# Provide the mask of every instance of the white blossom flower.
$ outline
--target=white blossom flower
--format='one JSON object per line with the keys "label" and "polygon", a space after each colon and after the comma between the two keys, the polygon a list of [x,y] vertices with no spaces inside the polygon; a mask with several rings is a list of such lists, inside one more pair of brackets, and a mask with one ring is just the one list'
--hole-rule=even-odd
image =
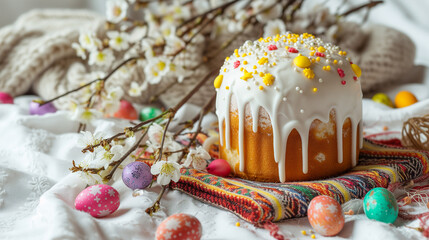
{"label": "white blossom flower", "polygon": [[286,27],[283,21],[279,19],[274,19],[276,20],[272,20],[268,21],[264,28],[264,37],[275,36],[278,34],[282,34],[286,32]]}
{"label": "white blossom flower", "polygon": [[138,26],[133,29],[129,36],[129,42],[138,42],[142,40],[146,35],[148,31],[148,30],[147,26]]}
{"label": "white blossom flower", "polygon": [[194,168],[201,171],[202,170],[204,170],[207,166],[207,160],[211,159],[211,157],[209,154],[203,147],[200,146],[195,149],[191,149],[188,154],[187,157],[186,161],[184,162],[184,166],[187,167],[189,167],[192,163],[193,168]]}
{"label": "white blossom flower", "polygon": [[80,137],[77,142],[77,145],[80,147],[84,148],[88,146],[89,145],[96,145],[100,143],[101,141],[105,136],[106,135],[102,132],[96,132],[94,135],[92,132],[88,131],[81,131],[80,133]]}
{"label": "white blossom flower", "polygon": [[90,32],[81,32],[79,36],[79,42],[81,47],[89,51],[93,51],[101,47],[101,40],[96,37],[94,33]]}
{"label": "white blossom flower", "polygon": [[122,157],[124,147],[120,145],[114,145],[108,150],[107,150],[101,147],[97,147],[96,149],[97,149],[95,156],[93,160],[95,164],[99,167],[103,166],[105,168],[103,169],[108,169],[110,163],[114,162],[118,160]]}
{"label": "white blossom flower", "polygon": [[87,57],[85,48],[83,48],[80,44],[76,43],[72,43],[72,48],[76,50],[76,52],[77,56],[82,58],[84,61]]}
{"label": "white blossom flower", "polygon": [[148,65],[144,68],[146,79],[150,84],[156,84],[160,82],[163,76],[165,76],[168,72],[170,61],[168,58],[164,57],[156,57],[149,59]]}
{"label": "white blossom flower", "polygon": [[102,117],[102,113],[94,109],[89,108],[85,108],[81,106],[77,106],[71,117],[74,120],[76,120],[83,124],[90,124],[93,120],[98,119]]}
{"label": "white blossom flower", "polygon": [[252,1],[251,5],[254,10],[255,13],[257,13],[256,18],[259,22],[264,23],[265,23],[270,20],[279,18],[281,16],[282,12],[282,8],[280,4],[276,4],[276,0],[254,0],[256,1]]}
{"label": "white blossom flower", "polygon": [[174,54],[181,50],[185,47],[185,43],[182,39],[178,37],[173,34],[166,38],[166,47],[164,51],[165,56],[166,55],[170,54]]}
{"label": "white blossom flower", "polygon": [[228,30],[228,26],[231,21],[228,18],[220,16],[215,19],[214,24],[215,24],[211,33],[210,37],[213,39],[217,37],[218,36],[224,35]]}
{"label": "white blossom flower", "polygon": [[128,3],[124,0],[108,0],[106,4],[106,16],[107,20],[113,23],[118,23],[126,17],[128,7]]}
{"label": "white blossom flower", "polygon": [[134,81],[133,81],[130,86],[130,88],[128,92],[129,95],[135,97],[141,96],[142,92],[143,91],[147,89],[148,85],[147,81],[144,81],[143,84],[140,85],[140,84]]}
{"label": "white blossom flower", "polygon": [[152,165],[151,170],[151,174],[156,175],[158,175],[157,180],[158,184],[163,185],[163,186],[169,184],[171,180],[175,182],[179,181],[181,175],[180,170],[182,166],[179,164],[175,162],[169,161],[159,161]]}
{"label": "white blossom flower", "polygon": [[90,64],[88,65],[93,65],[104,66],[109,65],[115,60],[112,50],[108,49],[103,49],[105,50],[99,51],[97,50],[90,53],[89,59],[88,63]]}
{"label": "white blossom flower", "polygon": [[181,1],[175,0],[172,5],[169,6],[168,11],[169,11],[171,16],[176,20],[180,20],[187,19],[191,17],[191,11],[189,5],[183,5]]}
{"label": "white blossom flower", "polygon": [[173,63],[170,63],[169,65],[169,69],[168,73],[170,73],[167,75],[177,77],[177,81],[180,83],[182,83],[184,79],[185,78],[190,75],[190,72],[185,70],[183,67]]}
{"label": "white blossom flower", "polygon": [[168,37],[173,35],[174,36],[176,32],[176,27],[171,23],[167,22],[163,22],[159,28],[160,32],[164,38],[168,38]]}
{"label": "white blossom flower", "polygon": [[[164,128],[160,125],[156,123],[154,123],[149,127],[148,132],[148,140],[147,142],[148,146],[150,145],[149,151],[153,152],[160,148],[163,135],[164,135]],[[172,133],[167,131],[166,134],[164,142],[174,141],[173,139],[173,135]]]}
{"label": "white blossom flower", "polygon": [[103,94],[102,108],[105,114],[110,115],[114,114],[120,107],[120,101],[124,93],[122,89],[118,86],[116,87],[110,88],[108,89],[106,94],[104,96]]}
{"label": "white blossom flower", "polygon": [[114,49],[118,51],[124,50],[128,48],[129,46],[129,35],[126,33],[124,32],[110,31],[105,34],[109,37],[109,46]]}

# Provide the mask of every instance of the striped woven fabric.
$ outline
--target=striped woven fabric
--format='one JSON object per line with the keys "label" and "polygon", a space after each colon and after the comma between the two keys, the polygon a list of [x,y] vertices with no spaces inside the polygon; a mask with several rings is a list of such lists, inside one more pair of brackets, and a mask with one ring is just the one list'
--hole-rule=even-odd
{"label": "striped woven fabric", "polygon": [[256,224],[279,221],[290,218],[306,216],[308,206],[311,199],[318,195],[328,195],[343,203],[351,199],[363,198],[368,191],[376,187],[387,187],[393,183],[404,182],[418,178],[428,173],[429,169],[429,153],[424,151],[418,151],[402,148],[399,141],[374,141],[365,139],[360,155],[359,165],[347,173],[338,177],[317,181],[280,183],[266,183],[250,181],[236,178],[222,178],[203,172],[199,172],[193,169],[182,169],[182,176],[179,182],[171,184],[172,188],[182,191],[202,201],[232,212],[247,221]]}

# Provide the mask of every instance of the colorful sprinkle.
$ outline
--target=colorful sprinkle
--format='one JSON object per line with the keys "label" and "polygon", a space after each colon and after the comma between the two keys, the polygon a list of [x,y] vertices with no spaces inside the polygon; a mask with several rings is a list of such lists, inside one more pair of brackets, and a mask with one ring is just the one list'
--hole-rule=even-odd
{"label": "colorful sprinkle", "polygon": [[321,57],[325,57],[326,55],[324,53],[320,52],[316,52],[316,56]]}
{"label": "colorful sprinkle", "polygon": [[303,235],[307,235],[306,231],[304,230],[302,230],[301,233]]}
{"label": "colorful sprinkle", "polygon": [[238,60],[234,62],[233,65],[233,66],[235,69],[239,67],[240,65],[240,60],[239,62]]}
{"label": "colorful sprinkle", "polygon": [[313,71],[309,68],[305,68],[303,71],[305,77],[307,77],[309,79],[313,79],[315,75]]}
{"label": "colorful sprinkle", "polygon": [[356,75],[355,77],[354,75],[353,78],[356,82],[357,78]]}
{"label": "colorful sprinkle", "polygon": [[248,62],[245,60],[243,61],[243,65],[247,65]]}
{"label": "colorful sprinkle", "polygon": [[354,72],[358,78],[359,77],[361,76],[361,70],[359,66],[355,64],[351,64],[351,67]]}
{"label": "colorful sprinkle", "polygon": [[268,58],[264,57],[262,57],[262,58],[258,60],[258,64],[261,65],[262,65],[268,62]]}
{"label": "colorful sprinkle", "polygon": [[242,57],[246,57],[247,55],[248,54],[244,53],[243,52]]}
{"label": "colorful sprinkle", "polygon": [[259,90],[263,90],[265,88],[263,86],[259,86]]}
{"label": "colorful sprinkle", "polygon": [[327,50],[323,47],[321,45],[319,48],[318,46],[318,50],[317,48],[318,52],[324,53],[322,52],[324,52]]}
{"label": "colorful sprinkle", "polygon": [[337,64],[338,62],[339,61],[335,60],[334,59],[333,64]]}
{"label": "colorful sprinkle", "polygon": [[342,85],[346,85],[346,81],[344,80],[342,80],[341,83]]}
{"label": "colorful sprinkle", "polygon": [[308,68],[311,64],[311,63],[308,57],[304,56],[298,56],[294,58],[294,63],[297,67],[304,68]]}
{"label": "colorful sprinkle", "polygon": [[263,83],[267,86],[268,86],[272,85],[275,79],[276,78],[269,73],[268,73],[264,75],[263,79]]}
{"label": "colorful sprinkle", "polygon": [[288,52],[293,53],[297,53],[300,52],[296,49],[292,47],[291,46],[288,50]]}
{"label": "colorful sprinkle", "polygon": [[268,50],[272,51],[273,50],[277,50],[278,49],[276,45],[268,45]]}
{"label": "colorful sprinkle", "polygon": [[262,72],[260,72],[259,75],[261,77],[263,77],[265,74]]}
{"label": "colorful sprinkle", "polygon": [[244,70],[243,76],[239,78],[246,81],[248,80],[248,79],[253,77],[253,73],[251,72],[246,71],[248,70]]}
{"label": "colorful sprinkle", "polygon": [[221,85],[223,80],[223,75],[219,75],[215,78],[214,83],[214,87],[216,88],[220,88]]}
{"label": "colorful sprinkle", "polygon": [[338,68],[337,71],[340,77],[343,78],[345,77],[344,70],[343,70],[340,68]]}
{"label": "colorful sprinkle", "polygon": [[240,225],[240,222],[236,222],[236,226],[239,227],[240,227],[241,223]]}
{"label": "colorful sprinkle", "polygon": [[316,88],[311,89],[314,91],[312,92],[317,92],[319,90]]}
{"label": "colorful sprinkle", "polygon": [[229,86],[226,86],[225,89],[228,90],[229,90]]}
{"label": "colorful sprinkle", "polygon": [[326,71],[330,71],[331,69],[332,68],[328,65],[329,66],[323,66],[323,68],[322,69]]}

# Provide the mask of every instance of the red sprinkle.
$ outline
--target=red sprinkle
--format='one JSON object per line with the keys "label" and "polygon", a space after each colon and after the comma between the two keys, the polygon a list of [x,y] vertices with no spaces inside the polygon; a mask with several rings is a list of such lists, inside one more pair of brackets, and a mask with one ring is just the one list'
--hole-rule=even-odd
{"label": "red sprinkle", "polygon": [[288,52],[293,53],[297,53],[300,52],[296,49],[292,47],[291,46],[288,50]]}
{"label": "red sprinkle", "polygon": [[345,79],[344,81],[343,79],[341,82],[342,85],[345,85],[346,83]]}
{"label": "red sprinkle", "polygon": [[355,76],[352,77],[354,78],[352,79],[357,80],[357,77]]}
{"label": "red sprinkle", "polygon": [[278,49],[276,45],[268,45],[268,50],[271,50],[269,51],[273,50],[277,50]]}
{"label": "red sprinkle", "polygon": [[240,65],[240,61],[237,61],[233,63],[234,68],[238,68]]}
{"label": "red sprinkle", "polygon": [[350,64],[353,64],[352,60],[351,62],[350,60]]}
{"label": "red sprinkle", "polygon": [[325,57],[325,54],[320,52],[316,52],[316,54],[315,55],[319,57]]}
{"label": "red sprinkle", "polygon": [[339,75],[341,78],[345,77],[344,71],[340,68],[338,68],[337,71]]}

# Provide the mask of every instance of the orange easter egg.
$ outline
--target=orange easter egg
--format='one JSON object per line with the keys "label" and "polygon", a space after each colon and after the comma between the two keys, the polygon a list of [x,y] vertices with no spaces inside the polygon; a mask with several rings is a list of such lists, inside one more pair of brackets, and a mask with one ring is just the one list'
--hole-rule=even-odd
{"label": "orange easter egg", "polygon": [[417,99],[411,92],[407,91],[400,91],[395,97],[395,105],[397,108],[401,108],[409,106],[419,101]]}
{"label": "orange easter egg", "polygon": [[200,221],[196,217],[186,214],[180,213],[178,214],[174,214],[167,218],[158,226],[155,239],[158,240],[178,239],[200,240],[202,235],[202,227]]}
{"label": "orange easter egg", "polygon": [[312,199],[309,205],[308,210],[308,218],[311,225],[315,231],[324,236],[334,236],[338,234],[342,229],[344,225],[345,220],[343,211],[340,204],[336,200],[331,197],[322,195],[323,196],[318,196]]}

